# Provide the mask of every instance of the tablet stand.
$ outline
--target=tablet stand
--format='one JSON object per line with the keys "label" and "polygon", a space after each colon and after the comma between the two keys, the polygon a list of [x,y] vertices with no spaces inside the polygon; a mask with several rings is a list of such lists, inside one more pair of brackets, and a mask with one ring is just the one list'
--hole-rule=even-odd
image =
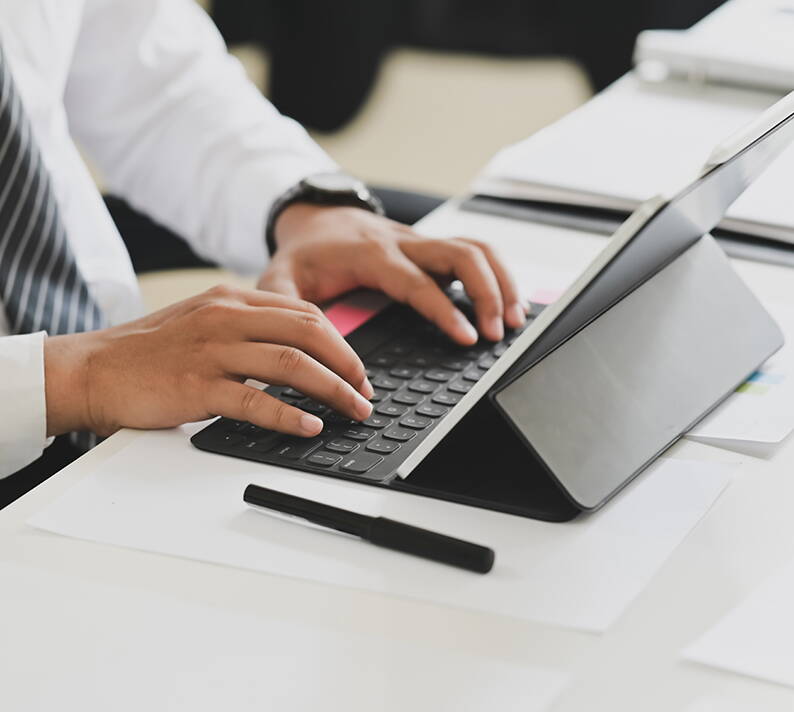
{"label": "tablet stand", "polygon": [[705,236],[655,275],[529,367],[507,376],[465,416],[408,478],[391,482],[393,488],[530,517],[554,521],[570,520],[580,512],[595,509],[612,497],[733,391],[784,342],[782,333],[710,236]]}

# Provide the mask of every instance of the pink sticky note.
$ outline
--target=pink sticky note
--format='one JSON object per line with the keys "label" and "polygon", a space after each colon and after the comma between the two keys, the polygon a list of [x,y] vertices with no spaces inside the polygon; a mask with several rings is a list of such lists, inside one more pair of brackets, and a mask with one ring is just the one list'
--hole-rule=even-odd
{"label": "pink sticky note", "polygon": [[561,297],[565,290],[555,289],[537,289],[530,296],[530,301],[540,305],[549,305],[554,303]]}
{"label": "pink sticky note", "polygon": [[325,313],[327,317],[342,335],[346,336],[374,316],[379,311],[376,309],[370,309],[343,302],[339,302],[329,307]]}

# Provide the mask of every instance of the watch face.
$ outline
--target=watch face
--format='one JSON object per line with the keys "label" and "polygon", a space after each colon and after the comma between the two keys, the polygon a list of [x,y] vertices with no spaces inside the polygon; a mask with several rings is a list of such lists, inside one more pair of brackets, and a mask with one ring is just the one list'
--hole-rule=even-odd
{"label": "watch face", "polygon": [[331,192],[358,193],[363,186],[362,182],[345,173],[338,172],[334,173],[329,173],[317,174],[306,178],[304,182],[307,186],[326,192]]}

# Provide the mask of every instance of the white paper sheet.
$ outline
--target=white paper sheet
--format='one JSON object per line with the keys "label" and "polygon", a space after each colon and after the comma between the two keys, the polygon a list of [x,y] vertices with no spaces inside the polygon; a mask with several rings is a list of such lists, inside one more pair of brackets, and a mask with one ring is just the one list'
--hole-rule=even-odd
{"label": "white paper sheet", "polygon": [[791,561],[768,579],[743,602],[695,642],[683,651],[683,657],[689,660],[733,672],[794,687],[794,616],[791,611],[794,598],[794,561]]}
{"label": "white paper sheet", "polygon": [[[567,524],[551,524],[199,452],[190,446],[185,430],[145,434],[31,520],[33,526],[65,535],[295,577],[485,611],[588,631],[604,631],[615,621],[714,502],[729,480],[728,472],[718,465],[662,460],[600,512]],[[247,483],[255,483],[368,514],[386,516],[493,547],[498,555],[492,573],[482,576],[380,548],[352,538],[334,535],[257,512],[244,504],[241,497]]]}
{"label": "white paper sheet", "polygon": [[[780,97],[770,94],[680,83],[646,84],[630,74],[560,121],[496,155],[473,185],[474,192],[629,210],[650,197],[682,187],[695,176],[717,144],[754,119]],[[790,200],[791,175],[794,171],[794,146],[786,151],[732,206],[727,217],[740,221],[740,226],[723,223],[727,227],[744,228],[747,232],[794,241],[794,202]]]}
{"label": "white paper sheet", "polygon": [[355,632],[342,632],[281,620],[265,610],[260,617],[142,592],[93,583],[0,563],[0,589],[4,605],[0,606],[0,706],[9,712],[48,712],[61,709],[82,710],[185,712],[256,711],[315,712],[322,709],[343,709],[355,712],[422,710],[486,712],[494,709],[521,712],[544,712],[563,689],[567,676],[549,669],[483,659],[449,648],[437,649]]}

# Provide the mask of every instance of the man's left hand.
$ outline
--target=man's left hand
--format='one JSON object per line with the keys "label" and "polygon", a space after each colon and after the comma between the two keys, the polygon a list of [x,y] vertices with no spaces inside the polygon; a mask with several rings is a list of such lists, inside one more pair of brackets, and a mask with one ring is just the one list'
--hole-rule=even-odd
{"label": "man's left hand", "polygon": [[477,341],[478,335],[472,325],[444,293],[440,285],[459,278],[474,304],[479,332],[487,339],[497,341],[503,338],[505,325],[516,329],[525,322],[525,309],[520,300],[517,288],[507,269],[491,247],[478,241],[462,238],[439,240],[420,236],[409,227],[356,207],[327,207],[297,203],[285,209],[275,224],[276,252],[258,284],[259,288],[318,303],[325,302],[359,286],[380,290],[396,300],[410,305],[460,344],[469,345]]}

